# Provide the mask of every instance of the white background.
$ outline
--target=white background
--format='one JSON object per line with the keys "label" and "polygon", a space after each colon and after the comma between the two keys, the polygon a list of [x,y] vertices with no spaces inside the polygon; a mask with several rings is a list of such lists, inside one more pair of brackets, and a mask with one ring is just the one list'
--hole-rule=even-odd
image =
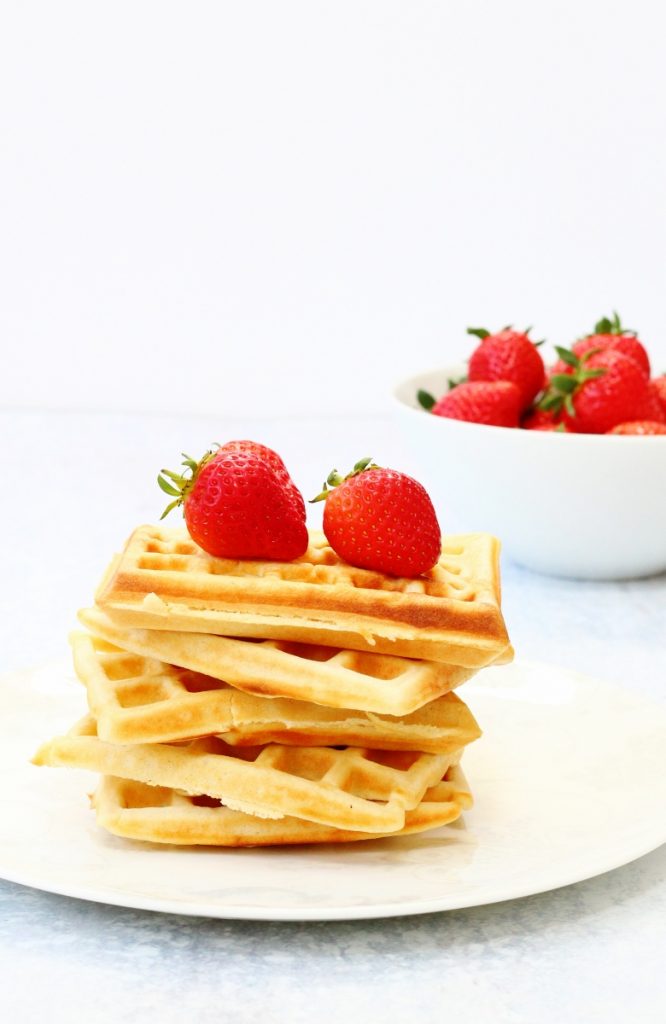
{"label": "white background", "polygon": [[384,408],[390,383],[403,374],[467,355],[466,325],[536,324],[536,333],[565,344],[591,327],[595,319],[616,306],[649,346],[657,370],[666,370],[664,315],[665,161],[663,100],[666,89],[663,6],[656,2],[338,2],[3,3],[0,13],[0,330],[3,358],[0,405],[11,408],[96,409],[244,414],[375,413]]}
{"label": "white background", "polygon": [[[384,420],[360,417],[381,412],[393,377],[466,354],[466,324],[530,323],[556,341],[569,341],[615,305],[648,342],[657,368],[666,370],[664,279],[664,30],[661,0],[546,2],[361,2],[93,2],[0,0],[0,405],[32,411],[0,416],[6,482],[3,608],[5,668],[65,653],[65,636],[115,548],[134,524],[157,516],[164,503],[153,473],[176,453],[228,437],[239,415],[255,437],[278,448],[308,497],[329,468],[379,450]],[[293,1021],[377,1015],[387,1024],[416,1015],[421,1020],[528,1022],[662,1020],[663,859],[657,854],[593,881],[523,901],[395,923],[281,927],[147,915],[0,885],[0,970],[12,1019],[210,1021],[230,1007],[239,1024],[276,1005]],[[569,665],[656,697],[663,682],[663,578],[605,585],[546,579],[507,564],[504,571],[506,616],[518,654]],[[121,415],[47,415],[43,409],[116,409]],[[130,411],[201,412],[203,417],[123,416]]]}

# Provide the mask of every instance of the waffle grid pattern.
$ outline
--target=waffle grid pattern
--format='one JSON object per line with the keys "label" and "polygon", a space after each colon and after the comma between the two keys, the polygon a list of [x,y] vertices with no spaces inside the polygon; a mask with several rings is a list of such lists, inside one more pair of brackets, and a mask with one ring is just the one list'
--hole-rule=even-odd
{"label": "waffle grid pattern", "polygon": [[194,796],[204,794],[218,799],[233,809],[264,817],[293,816],[333,827],[361,831],[392,832],[404,827],[405,812],[417,806],[426,791],[442,779],[449,766],[458,761],[460,754],[440,755],[414,752],[374,751],[360,748],[302,747],[268,744],[261,747],[233,748],[214,736],[180,745],[162,744],[117,745],[98,740],[95,720],[88,715],[66,735],[47,742],[36,754],[34,763],[54,766],[75,767],[183,791]]}
{"label": "waffle grid pattern", "polygon": [[427,574],[419,579],[392,578],[379,573],[351,566],[341,560],[327,542],[323,534],[312,532],[308,550],[302,557],[292,562],[276,563],[247,560],[233,560],[208,556],[191,540],[182,537],[172,537],[159,528],[144,528],[145,534],[136,536],[127,550],[127,562],[138,570],[244,577],[273,578],[288,582],[315,582],[335,586],[351,586],[356,588],[420,594],[430,597],[443,597],[460,601],[474,601],[477,592],[473,581],[467,577],[464,559],[465,547],[463,542],[446,542],[440,562]]}
{"label": "waffle grid pattern", "polygon": [[[112,833],[131,839],[174,844],[227,846],[231,847],[345,842],[386,837],[386,833],[361,832],[334,828],[292,817],[286,817],[278,821],[262,819],[221,805],[215,801],[195,798],[173,789],[149,786],[129,780],[104,775],[100,782],[92,800],[99,824]],[[472,796],[460,766],[449,767],[443,780],[426,791],[420,803],[406,813],[403,827],[388,835],[393,837],[439,827],[456,820],[463,810],[472,806]]]}
{"label": "waffle grid pattern", "polygon": [[455,820],[473,801],[458,762],[465,746],[481,734],[468,707],[452,691],[486,665],[510,661],[513,654],[500,608],[499,541],[484,533],[444,537],[439,563],[419,578],[401,579],[348,565],[339,558],[321,533],[311,533],[307,553],[290,563],[214,558],[198,547],[184,530],[144,525],[136,529],[108,569],[95,595],[95,607],[78,613],[87,632],[72,634],[75,669],[86,690],[90,714],[67,733],[42,745],[33,759],[35,764],[83,769],[102,776],[93,801],[99,825],[120,836],[159,843],[243,846],[338,842],[397,836],[434,828]]}
{"label": "waffle grid pattern", "polygon": [[419,579],[396,578],[350,566],[340,560],[320,533],[313,533],[306,555],[292,562],[242,561],[210,557],[190,540],[185,531],[144,525],[133,532],[123,552],[114,559],[96,595],[97,602],[119,625],[322,644],[328,646],[479,667],[502,657],[507,661],[512,654],[499,605],[498,543],[485,533],[445,537],[440,563]]}
{"label": "waffle grid pattern", "polygon": [[480,736],[480,729],[464,703],[452,695],[439,698],[422,711],[401,718],[325,708],[304,701],[248,695],[214,679],[157,660],[125,652],[103,640],[84,633],[74,633],[71,638],[75,669],[86,689],[90,711],[97,720],[98,735],[109,742],[132,743],[166,742],[220,733],[227,743],[243,745],[271,742],[294,743],[298,745],[361,745],[381,749],[395,749],[445,753],[463,746]]}
{"label": "waffle grid pattern", "polygon": [[[151,685],[146,681],[146,697],[175,696],[175,691],[205,686],[212,691],[211,677],[231,684],[234,688],[267,697],[287,697],[329,707],[359,710],[391,715],[405,715],[465,682],[474,673],[471,668],[440,663],[284,641],[266,640],[255,641],[165,630],[122,629],[97,608],[80,612],[80,621],[96,636],[115,646],[144,657],[148,673],[155,676]],[[157,676],[159,663],[190,669],[189,673],[175,669],[160,685]],[[131,700],[131,688],[128,683],[126,698],[118,686],[119,704]],[[77,662],[85,669],[84,649],[80,646]],[[119,659],[118,672],[125,664],[133,672],[132,661]],[[96,686],[97,703],[102,703],[104,692]],[[86,678],[93,677],[92,666],[87,666]],[[135,671],[141,671],[138,659]]]}

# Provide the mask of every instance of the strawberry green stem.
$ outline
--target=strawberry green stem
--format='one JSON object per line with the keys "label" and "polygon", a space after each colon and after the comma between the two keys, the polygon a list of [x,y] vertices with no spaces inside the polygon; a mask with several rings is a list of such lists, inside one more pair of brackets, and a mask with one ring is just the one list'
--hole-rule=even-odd
{"label": "strawberry green stem", "polygon": [[636,336],[636,331],[628,328],[623,327],[620,317],[617,311],[613,311],[613,315],[611,318],[605,317],[601,318],[595,325],[593,334],[616,335],[632,335]]}
{"label": "strawberry green stem", "polygon": [[204,454],[198,462],[183,452],[183,461],[181,465],[185,468],[181,474],[167,469],[162,469],[158,475],[157,482],[161,490],[168,495],[175,498],[164,510],[160,518],[164,519],[173,509],[183,504],[193,487],[199,473],[215,454],[216,450],[220,447],[219,443],[215,443]]}
{"label": "strawberry green stem", "polygon": [[326,499],[330,493],[332,489],[339,486],[346,481],[359,474],[366,471],[381,468],[373,462],[371,457],[367,457],[358,461],[354,466],[351,472],[345,476],[341,476],[337,469],[332,470],[324,482],[322,491],[312,499],[311,498],[309,503],[315,503]]}
{"label": "strawberry green stem", "polygon": [[572,372],[553,375],[547,389],[536,407],[542,410],[551,412],[555,415],[565,412],[573,418],[576,414],[573,398],[587,381],[604,375],[607,371],[603,367],[592,369],[586,369],[586,363],[599,349],[594,348],[585,353],[580,357],[573,351],[557,345],[556,350],[561,360],[572,368]]}

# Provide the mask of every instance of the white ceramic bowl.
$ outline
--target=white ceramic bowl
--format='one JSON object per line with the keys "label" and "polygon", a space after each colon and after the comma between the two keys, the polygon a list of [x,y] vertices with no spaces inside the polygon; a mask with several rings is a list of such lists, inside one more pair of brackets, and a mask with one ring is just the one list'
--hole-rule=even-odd
{"label": "white ceramic bowl", "polygon": [[418,374],[399,383],[394,392],[394,411],[413,458],[414,476],[424,484],[434,502],[443,532],[489,531],[500,538],[508,555],[519,564],[547,574],[582,579],[616,579],[652,575],[666,570],[666,436],[631,437],[556,433],[485,426],[431,415],[420,408],[415,393],[422,388],[439,398],[447,389],[447,378],[459,376],[463,368],[456,366]]}

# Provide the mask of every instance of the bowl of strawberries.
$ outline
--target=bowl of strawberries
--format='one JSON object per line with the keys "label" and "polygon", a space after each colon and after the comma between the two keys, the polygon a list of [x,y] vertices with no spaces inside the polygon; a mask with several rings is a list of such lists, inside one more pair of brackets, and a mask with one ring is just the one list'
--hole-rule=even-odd
{"label": "bowl of strawberries", "polygon": [[557,359],[548,364],[530,332],[507,327],[495,333],[478,327],[467,330],[477,341],[467,363],[420,373],[400,382],[394,393],[396,415],[423,482],[433,498],[444,532],[485,530],[500,536],[510,557],[521,565],[546,574],[584,579],[620,579],[666,572],[666,376],[654,376],[646,348],[635,331],[624,328],[618,315],[600,320],[591,331],[568,348],[556,346]]}

